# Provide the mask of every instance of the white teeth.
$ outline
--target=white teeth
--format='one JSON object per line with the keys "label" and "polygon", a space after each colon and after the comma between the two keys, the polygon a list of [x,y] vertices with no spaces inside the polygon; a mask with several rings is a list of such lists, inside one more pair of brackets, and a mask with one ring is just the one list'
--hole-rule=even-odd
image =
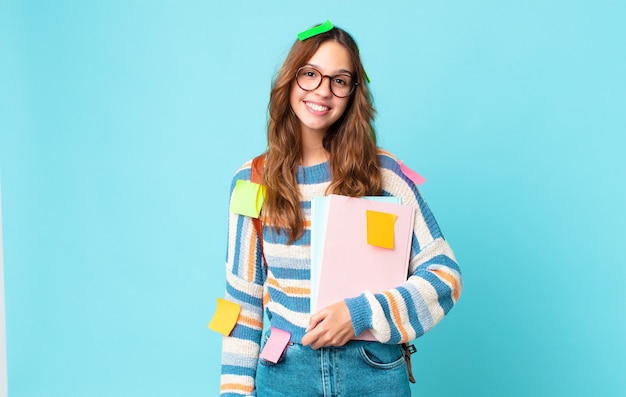
{"label": "white teeth", "polygon": [[329,109],[329,107],[328,107],[307,102],[306,101],[306,105],[310,108],[315,111],[320,111],[318,112],[324,111],[328,111]]}

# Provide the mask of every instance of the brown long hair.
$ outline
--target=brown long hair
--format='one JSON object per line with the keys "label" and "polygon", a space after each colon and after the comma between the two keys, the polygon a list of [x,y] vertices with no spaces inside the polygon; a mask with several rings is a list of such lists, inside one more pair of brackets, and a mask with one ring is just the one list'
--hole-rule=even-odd
{"label": "brown long hair", "polygon": [[324,42],[331,40],[335,41],[347,48],[353,63],[356,80],[359,84],[351,95],[348,105],[342,116],[329,128],[323,139],[323,146],[330,154],[330,167],[332,180],[326,192],[356,197],[367,195],[379,195],[382,190],[381,176],[378,164],[376,138],[373,126],[374,110],[358,48],[353,38],[341,28],[335,27],[327,32],[294,43],[273,83],[269,101],[268,142],[265,165],[262,178],[266,188],[266,196],[263,209],[263,218],[277,233],[286,228],[291,243],[301,236],[304,230],[304,218],[300,205],[300,194],[296,178],[298,167],[301,162],[301,139],[300,122],[290,105],[290,96],[291,88],[294,83],[296,70],[307,62]]}

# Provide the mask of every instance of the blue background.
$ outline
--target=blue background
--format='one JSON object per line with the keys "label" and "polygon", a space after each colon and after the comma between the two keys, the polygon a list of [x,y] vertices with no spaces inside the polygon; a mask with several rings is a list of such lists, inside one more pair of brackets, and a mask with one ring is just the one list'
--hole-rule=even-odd
{"label": "blue background", "polygon": [[266,108],[271,81],[298,32],[328,18],[357,38],[375,97],[380,144],[429,179],[421,189],[457,255],[465,278],[465,290],[458,305],[436,329],[417,341],[415,396],[583,396],[616,395],[626,392],[626,263],[622,254],[626,243],[626,50],[626,2],[609,0],[428,1],[207,2],[195,1],[4,1],[0,3],[0,150],[5,261],[9,393],[11,397],[132,396],[217,396],[221,337],[205,328],[223,291],[228,189],[235,168],[265,148]]}

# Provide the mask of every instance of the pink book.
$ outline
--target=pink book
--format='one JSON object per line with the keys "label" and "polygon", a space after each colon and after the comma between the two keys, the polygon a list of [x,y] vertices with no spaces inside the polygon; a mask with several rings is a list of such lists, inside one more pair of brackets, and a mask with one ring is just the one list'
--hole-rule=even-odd
{"label": "pink book", "polygon": [[[377,293],[397,287],[407,280],[408,267],[415,214],[415,208],[405,205],[337,195],[330,195],[327,199],[327,214],[324,234],[320,242],[319,269],[312,272],[312,282],[315,286],[315,295],[312,295],[311,311],[313,312],[349,297],[355,297],[366,291]],[[380,247],[368,243],[367,224],[367,210],[396,215],[393,224],[393,249]],[[366,332],[354,339],[367,340],[376,340],[370,332]],[[318,236],[322,236],[319,230],[314,231]],[[313,222],[312,229],[317,226]]]}

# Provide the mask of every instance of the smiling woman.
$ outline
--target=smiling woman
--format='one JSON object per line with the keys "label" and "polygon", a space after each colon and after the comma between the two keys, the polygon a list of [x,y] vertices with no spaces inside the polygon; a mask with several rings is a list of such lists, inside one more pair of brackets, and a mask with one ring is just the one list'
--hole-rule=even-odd
{"label": "smiling woman", "polygon": [[[362,1],[280,2],[244,1],[0,1],[0,151],[8,380],[10,397],[218,396],[222,337],[205,330],[216,298],[224,293],[227,195],[235,168],[265,149],[265,133],[272,131],[263,176],[286,196],[301,189],[303,238],[288,246],[290,227],[272,245],[270,223],[263,224],[269,278],[259,261],[250,220],[230,229],[231,240],[241,240],[237,256],[229,252],[228,295],[242,304],[243,312],[233,334],[224,341],[223,389],[241,390],[256,388],[257,367],[283,369],[301,346],[295,342],[309,325],[308,292],[308,196],[325,193],[324,183],[365,191],[361,172],[374,176],[365,159],[370,153],[367,96],[375,92],[377,143],[430,178],[421,189],[462,267],[466,287],[457,307],[433,331],[415,341],[420,353],[412,355],[416,384],[410,385],[414,396],[586,397],[623,395],[626,388],[626,269],[622,247],[626,247],[626,73],[626,2],[617,0],[498,1]],[[344,114],[327,132],[330,161],[302,168],[301,135],[289,136],[300,123],[288,104],[297,70],[310,63],[321,35],[298,41],[274,86],[271,120],[266,117],[270,83],[300,30],[328,16],[355,35],[371,84],[356,63],[347,68],[356,83]],[[267,335],[261,327],[291,329],[292,343],[277,364],[260,363],[258,351]],[[405,290],[393,288],[388,294],[398,305],[366,294],[375,332],[389,323],[385,310],[410,306]],[[395,369],[398,352],[373,348],[357,354],[366,365]],[[382,187],[391,176],[404,184],[391,159],[381,152]],[[334,75],[339,71],[315,65],[321,75]],[[345,44],[352,62],[359,62],[348,42],[330,39]],[[404,288],[412,296],[428,284]],[[389,327],[389,344],[396,345],[395,328]],[[273,317],[259,320],[260,305]],[[291,201],[277,203],[287,216]],[[283,247],[287,258],[273,254]],[[417,237],[427,244],[429,232]],[[247,178],[248,166],[237,177]]]}
{"label": "smiling woman", "polygon": [[[332,25],[322,32],[295,42],[278,75],[270,95],[267,152],[245,163],[236,173],[232,183],[231,200],[236,201],[238,182],[263,182],[267,195],[258,219],[232,210],[229,219],[226,298],[241,307],[241,313],[233,330],[223,341],[221,392],[223,396],[375,396],[390,395],[401,397],[410,396],[409,373],[402,344],[421,336],[439,322],[458,300],[462,286],[461,274],[450,248],[414,183],[403,174],[399,161],[391,154],[377,147],[372,125],[374,110],[356,43],[348,33]],[[412,241],[406,281],[388,290],[375,293],[364,291],[311,313],[311,204],[314,197],[331,194],[351,196],[397,196],[405,204],[415,207],[418,214],[412,228]],[[274,347],[278,338],[282,341],[275,359],[269,359],[264,351]],[[375,337],[374,341],[354,340],[367,330]],[[264,309],[270,324],[263,324]],[[264,325],[271,329],[262,337]],[[354,378],[343,374],[360,374]]]}

